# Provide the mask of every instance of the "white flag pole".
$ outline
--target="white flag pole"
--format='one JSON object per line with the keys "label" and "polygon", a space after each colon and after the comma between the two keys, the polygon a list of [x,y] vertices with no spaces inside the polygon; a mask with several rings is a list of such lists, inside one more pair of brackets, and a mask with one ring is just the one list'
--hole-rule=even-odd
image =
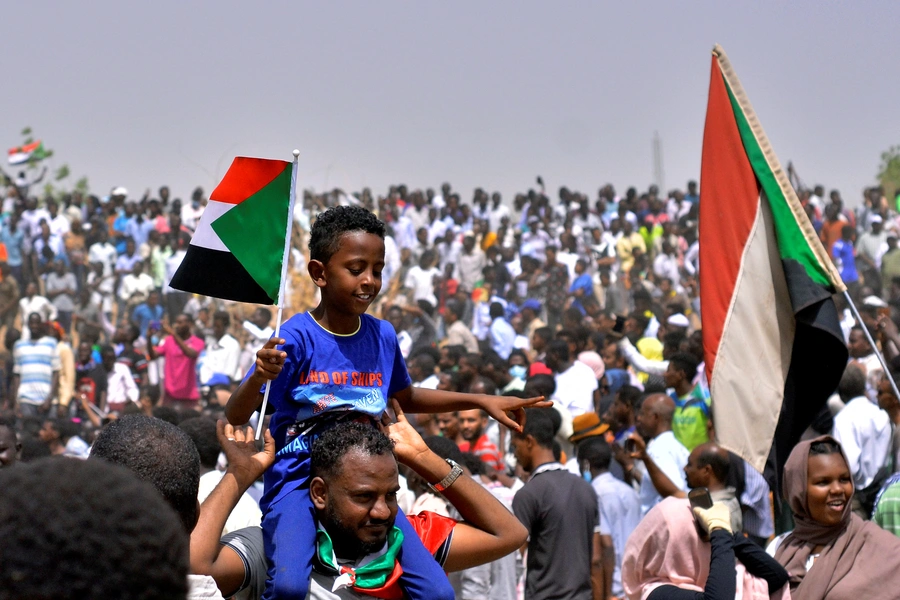
{"label": "white flag pole", "polygon": [[[285,290],[291,247],[293,216],[296,197],[297,173],[298,169],[299,149],[294,149],[293,157],[287,227],[285,239],[277,307],[276,324],[273,337],[278,338],[283,314]],[[265,387],[263,400],[260,410],[260,415],[256,435],[256,441],[261,439],[271,385],[271,380],[268,380]]]}

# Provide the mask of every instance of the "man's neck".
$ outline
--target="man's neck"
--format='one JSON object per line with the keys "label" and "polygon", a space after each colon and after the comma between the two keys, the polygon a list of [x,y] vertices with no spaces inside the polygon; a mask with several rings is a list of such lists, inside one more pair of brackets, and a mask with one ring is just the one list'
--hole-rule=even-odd
{"label": "man's neck", "polygon": [[532,461],[535,466],[535,469],[545,464],[557,462],[552,450],[547,448],[538,447],[534,452]]}
{"label": "man's neck", "polygon": [[682,382],[676,386],[675,390],[679,397],[681,398],[685,396],[691,392],[693,388],[692,384],[688,382]]}

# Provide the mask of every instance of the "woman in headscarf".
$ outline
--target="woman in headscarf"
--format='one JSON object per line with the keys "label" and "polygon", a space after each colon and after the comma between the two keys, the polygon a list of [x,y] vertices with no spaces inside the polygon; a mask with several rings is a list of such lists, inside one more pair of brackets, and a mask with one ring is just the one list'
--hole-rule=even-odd
{"label": "woman in headscarf", "polygon": [[753,600],[788,599],[787,572],[760,548],[741,535],[731,533],[729,508],[718,502],[709,510],[696,509],[697,520],[709,535],[709,541],[701,540],[688,500],[669,497],[651,509],[628,539],[622,564],[622,581],[628,600]]}
{"label": "woman in headscarf", "polygon": [[889,584],[900,578],[900,539],[852,513],[853,480],[841,445],[829,435],[797,444],[784,467],[784,491],[794,516],[795,529],[776,546],[775,557],[788,571],[793,600],[841,600],[845,599],[888,600],[898,598],[897,586]]}

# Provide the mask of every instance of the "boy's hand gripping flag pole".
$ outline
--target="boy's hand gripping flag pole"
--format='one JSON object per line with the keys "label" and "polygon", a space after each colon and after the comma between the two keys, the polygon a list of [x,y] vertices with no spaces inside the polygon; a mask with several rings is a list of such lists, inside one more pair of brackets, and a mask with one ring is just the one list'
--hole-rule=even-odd
{"label": "boy's hand gripping flag pole", "polygon": [[[291,177],[289,206],[288,211],[288,224],[285,238],[278,299],[276,322],[274,337],[278,339],[283,314],[285,290],[290,254],[292,234],[293,216],[296,197],[297,173],[298,169],[299,149],[294,149]],[[256,437],[257,442],[261,439],[272,380],[268,380],[265,387],[263,400],[260,410],[259,422],[257,426]]]}

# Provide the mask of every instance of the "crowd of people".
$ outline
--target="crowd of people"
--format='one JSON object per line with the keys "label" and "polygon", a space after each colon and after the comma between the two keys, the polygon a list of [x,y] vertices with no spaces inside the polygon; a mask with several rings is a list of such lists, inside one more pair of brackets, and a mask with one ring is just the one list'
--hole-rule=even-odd
{"label": "crowd of people", "polygon": [[[391,590],[411,598],[767,598],[890,598],[880,586],[897,566],[871,556],[900,556],[900,402],[891,383],[900,380],[900,206],[879,188],[866,189],[859,209],[849,210],[836,190],[798,189],[800,201],[861,311],[860,321],[837,297],[850,359],[837,390],[787,461],[781,501],[752,467],[717,443],[703,360],[697,231],[698,185],[668,191],[601,188],[595,197],[562,187],[553,200],[542,183],[506,203],[499,193],[476,189],[468,202],[447,183],[436,191],[391,187],[385,195],[306,192],[295,216],[292,299],[278,340],[271,310],[178,291],[167,284],[180,265],[207,201],[199,187],[184,204],[163,187],[138,199],[119,187],[106,196],[35,197],[24,175],[8,181],[0,232],[0,318],[5,350],[0,366],[0,459],[10,486],[28,494],[36,478],[121,477],[121,473],[66,470],[38,459],[53,455],[118,463],[153,484],[174,509],[190,542],[168,549],[174,574],[152,569],[167,597],[357,598]],[[41,506],[0,505],[0,532],[13,510],[38,523]],[[274,413],[268,421],[255,413],[264,382],[271,381]],[[260,451],[240,427],[249,421],[272,432]],[[0,549],[2,581],[28,581],[21,561],[8,568]],[[713,508],[691,510],[689,492],[708,489]],[[393,424],[377,426],[391,401]],[[167,577],[185,580],[184,589],[174,593]],[[375,503],[353,517],[352,507]],[[369,560],[379,550],[391,561]]]}

